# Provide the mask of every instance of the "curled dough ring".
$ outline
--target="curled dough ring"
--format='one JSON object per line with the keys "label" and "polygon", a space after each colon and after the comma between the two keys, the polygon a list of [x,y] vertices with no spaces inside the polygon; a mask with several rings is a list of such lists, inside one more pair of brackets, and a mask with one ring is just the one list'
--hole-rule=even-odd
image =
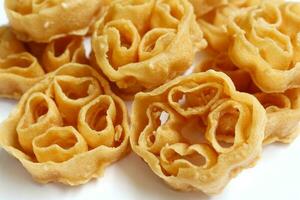
{"label": "curled dough ring", "polygon": [[89,28],[97,18],[102,6],[107,4],[110,0],[81,0],[77,1],[55,0],[57,1],[49,0],[45,0],[41,1],[33,0],[20,1],[16,0],[5,0],[5,8],[10,24],[14,30],[18,38],[23,41],[31,41],[43,43],[46,43],[58,38],[68,35],[78,35],[82,36],[88,34]]}
{"label": "curled dough ring", "polygon": [[0,146],[19,160],[31,175],[38,181],[43,183],[54,182],[60,182],[70,185],[76,185],[85,183],[91,179],[99,177],[103,172],[106,166],[122,158],[128,151],[129,132],[126,107],[123,101],[112,92],[107,81],[102,77],[95,70],[89,66],[74,63],[70,63],[49,74],[40,82],[27,91],[20,100],[16,108],[7,120],[0,125]]}
{"label": "curled dough ring", "polygon": [[45,73],[43,69],[40,65],[35,57],[28,53],[24,52],[22,53],[12,54],[7,56],[6,58],[0,58],[0,96],[17,99],[21,97],[24,93],[36,83],[43,79]]}
{"label": "curled dough ring", "polygon": [[[295,39],[281,31],[281,24],[285,23],[282,16],[283,14],[280,9],[280,6],[266,3],[257,8],[253,8],[246,12],[242,12],[229,24],[229,30],[234,37],[232,39],[229,50],[229,56],[233,62],[237,67],[246,71],[251,75],[253,81],[263,92],[272,93],[280,93],[290,89],[296,88],[300,86],[299,78],[300,70],[299,58],[295,52],[299,47],[294,41]],[[274,13],[270,18],[270,12]]]}
{"label": "curled dough ring", "polygon": [[252,166],[260,156],[264,136],[263,132],[266,124],[266,112],[255,97],[249,94],[237,92],[234,87],[229,77],[222,73],[210,70],[204,73],[199,73],[177,78],[151,92],[137,94],[133,103],[131,147],[149,165],[153,172],[174,188],[185,191],[192,190],[200,190],[208,194],[215,194],[220,192],[231,178],[243,169]]}
{"label": "curled dough ring", "polygon": [[264,144],[269,144],[275,142],[291,143],[297,136],[299,131],[300,109],[300,89],[291,89],[286,91],[282,93],[267,93],[260,91],[256,85],[253,82],[250,75],[244,70],[237,68],[231,61],[226,53],[214,54],[216,53],[206,52],[205,57],[199,65],[195,67],[195,72],[204,72],[211,69],[225,73],[230,77],[238,91],[245,92],[249,93],[254,95],[264,107],[267,113],[268,121],[265,130],[265,135]]}
{"label": "curled dough ring", "polygon": [[121,92],[131,95],[142,90],[153,88],[166,82],[184,72],[192,63],[196,50],[204,48],[206,45],[202,32],[197,25],[193,14],[192,7],[187,0],[160,0],[140,1],[136,0],[132,1],[123,1],[117,0],[112,3],[104,14],[96,24],[92,39],[92,43],[93,55],[97,64],[100,69],[110,81],[114,83]]}

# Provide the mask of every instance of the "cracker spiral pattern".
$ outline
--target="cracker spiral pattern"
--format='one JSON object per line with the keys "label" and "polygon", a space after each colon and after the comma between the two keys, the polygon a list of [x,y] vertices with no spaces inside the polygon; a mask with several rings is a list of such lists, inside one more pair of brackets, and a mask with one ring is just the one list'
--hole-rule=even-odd
{"label": "cracker spiral pattern", "polygon": [[107,77],[111,81],[124,93],[131,94],[143,90],[153,88],[166,82],[184,72],[192,63],[196,50],[201,49],[207,45],[203,38],[202,33],[196,23],[192,7],[187,0],[165,0],[129,1],[125,1],[116,1],[111,4],[101,19],[96,23],[96,27],[92,39],[93,55],[99,68]]}
{"label": "cracker spiral pattern", "polygon": [[240,69],[233,64],[227,54],[225,53],[216,54],[211,52],[207,52],[205,57],[199,65],[195,68],[195,72],[203,72],[211,69],[225,73],[230,77],[238,91],[246,92],[255,96],[264,107],[267,113],[268,121],[265,130],[265,135],[264,144],[269,144],[274,142],[291,143],[298,135],[299,130],[300,112],[300,90],[296,88],[288,90],[282,93],[266,93],[261,91],[255,84],[252,80],[250,75],[244,70]]}
{"label": "cracker spiral pattern", "polygon": [[31,175],[38,181],[43,183],[52,182],[60,182],[71,185],[76,185],[85,183],[91,179],[102,175],[104,168],[108,165],[118,160],[128,152],[128,139],[129,135],[128,126],[127,111],[124,102],[111,91],[108,83],[92,68],[86,65],[72,63],[63,66],[49,75],[25,93],[18,104],[17,108],[13,111],[8,119],[0,125],[0,145],[8,152],[18,159]]}
{"label": "cracker spiral pattern", "polygon": [[267,0],[269,1],[263,0],[220,0],[216,1],[206,0],[189,0],[193,5],[197,19],[197,21],[203,32],[205,38],[208,42],[208,46],[209,48],[219,52],[227,51],[229,45],[230,37],[230,33],[228,33],[227,26],[231,19],[235,17],[239,12],[244,12],[243,10],[253,6],[257,6],[265,2],[270,2],[274,4],[279,4],[283,3],[283,0]]}
{"label": "cracker spiral pattern", "polygon": [[36,83],[42,79],[45,73],[43,69],[40,65],[35,57],[28,53],[24,52],[25,53],[14,54],[10,55],[3,59],[0,58],[0,96],[5,97],[17,99],[30,88]]}
{"label": "cracker spiral pattern", "polygon": [[48,44],[36,43],[32,42],[26,43],[18,40],[12,31],[9,27],[4,26],[0,28],[0,96],[8,98],[18,99],[29,89],[36,83],[43,79],[45,74],[52,72],[65,64],[72,63],[76,63],[85,64],[89,63],[83,44],[84,37],[78,36],[68,36],[54,40]]}
{"label": "cracker spiral pattern", "polygon": [[265,111],[255,97],[245,93],[240,93],[236,91],[232,82],[224,73],[210,71],[177,78],[151,92],[137,94],[133,104],[131,145],[134,151],[149,165],[153,172],[174,188],[185,191],[194,190],[200,190],[208,194],[215,194],[221,192],[230,179],[236,175],[243,169],[252,166],[259,157],[264,136],[263,132],[266,121]]}
{"label": "cracker spiral pattern", "polygon": [[[246,12],[242,12],[236,16],[229,26],[229,29],[233,37],[229,50],[229,56],[234,64],[239,68],[248,72],[257,86],[264,92],[273,93],[283,92],[289,89],[298,88],[300,84],[298,77],[300,73],[299,58],[298,52],[299,44],[297,35],[291,33],[290,30],[284,31],[287,16],[292,15],[291,10],[287,9],[289,3],[281,5],[281,6],[269,3],[265,3],[258,7],[251,8]],[[297,9],[293,9],[293,12],[297,12]],[[296,7],[297,7],[297,4],[292,4]]]}

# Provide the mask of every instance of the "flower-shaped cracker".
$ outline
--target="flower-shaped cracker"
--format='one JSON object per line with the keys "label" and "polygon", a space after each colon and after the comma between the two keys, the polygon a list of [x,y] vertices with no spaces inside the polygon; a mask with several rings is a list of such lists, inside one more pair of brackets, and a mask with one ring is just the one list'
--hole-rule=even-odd
{"label": "flower-shaped cracker", "polygon": [[199,18],[213,11],[218,7],[225,5],[228,5],[228,0],[189,0],[189,2],[193,5],[195,14],[196,14],[196,17]]}
{"label": "flower-shaped cracker", "polygon": [[0,96],[2,97],[13,98],[17,99],[33,85],[37,82],[43,77],[44,73],[43,69],[39,64],[35,57],[28,53],[26,53],[25,47],[22,42],[18,41],[14,34],[11,31],[9,27],[4,26],[0,28]]}
{"label": "flower-shaped cracker", "polygon": [[83,64],[87,64],[89,62],[88,61],[85,55],[85,51],[83,43],[83,37],[73,36],[68,36],[66,37],[65,37],[54,40],[45,46],[41,58],[41,62],[46,72],[50,72],[54,71],[58,68],[63,65],[71,62]]}
{"label": "flower-shaped cracker", "polygon": [[300,9],[300,4],[296,2],[287,2],[280,6],[280,8],[283,22],[280,27],[280,30],[284,33],[292,37],[296,37],[297,33],[298,35],[300,31],[299,22],[300,24],[300,15],[299,17]]}
{"label": "flower-shaped cracker", "polygon": [[120,159],[128,151],[128,126],[127,111],[124,102],[118,97],[111,92],[109,85],[95,70],[88,66],[71,63],[63,66],[56,71],[50,74],[43,80],[26,92],[21,99],[17,107],[6,121],[1,124],[0,129],[0,144],[5,150],[18,159],[33,177],[33,178],[42,183],[53,182],[61,182],[65,184],[74,185],[82,184],[92,179],[102,175],[104,168],[111,163]]}
{"label": "flower-shaped cracker", "polygon": [[5,0],[5,8],[10,24],[16,33],[18,38],[24,41],[49,42],[54,39],[68,35],[84,35],[88,32],[89,28],[98,16],[103,6],[107,4],[110,0],[26,0],[22,1],[18,0]]}
{"label": "flower-shaped cracker", "polygon": [[[194,7],[197,18],[198,23],[202,30],[203,30],[204,36],[207,41],[210,48],[220,52],[228,49],[230,37],[226,27],[230,20],[232,18],[242,10],[252,6],[257,6],[261,4],[265,0],[220,0],[216,1],[204,0],[190,0]],[[282,0],[272,0],[271,2],[277,4],[282,2]]]}
{"label": "flower-shaped cracker", "polygon": [[257,98],[264,107],[266,109],[268,121],[265,130],[265,135],[264,144],[267,144],[275,142],[279,142],[288,143],[292,142],[299,132],[298,128],[300,120],[300,89],[291,89],[283,93],[265,93],[259,90],[257,86],[253,82],[250,75],[245,71],[236,67],[231,61],[226,53],[217,54],[213,54],[209,51],[206,55],[204,60],[195,68],[195,72],[204,72],[210,69],[223,72],[227,74],[232,80],[234,84],[238,91],[246,92],[252,94],[257,97]]}
{"label": "flower-shaped cracker", "polygon": [[268,121],[265,130],[265,135],[264,144],[269,144],[275,142],[290,143],[299,135],[300,109],[300,89],[291,89],[283,93],[268,94],[266,93],[256,93],[255,95],[260,102],[265,108],[267,113]]}
{"label": "flower-shaped cracker", "polygon": [[221,192],[230,179],[237,175],[243,169],[254,165],[260,155],[264,136],[263,132],[265,127],[266,119],[265,110],[254,96],[236,91],[230,78],[223,73],[211,71],[200,73],[178,78],[148,93],[140,93],[136,95],[133,103],[131,144],[134,151],[145,160],[155,174],[164,180],[175,189],[184,190],[200,190],[208,194],[215,194]]}
{"label": "flower-shaped cracker", "polygon": [[[253,6],[258,5],[265,0],[189,0],[192,4],[194,8],[195,13],[197,17],[197,18],[201,18],[205,16],[206,15],[210,15],[214,12],[218,12],[217,9],[224,6],[236,6],[240,8]],[[281,2],[284,0],[271,0],[272,3],[273,2]]]}
{"label": "flower-shaped cracker", "polygon": [[184,72],[192,63],[195,54],[195,50],[203,48],[206,44],[201,31],[196,23],[191,4],[186,0],[146,0],[142,1],[136,0],[131,1],[127,0],[123,1],[118,0],[113,2],[100,20],[96,24],[96,28],[93,35],[92,42],[93,53],[97,63],[103,73],[125,93],[135,93],[142,90],[152,88],[162,84]]}
{"label": "flower-shaped cracker", "polygon": [[28,53],[24,52],[25,53],[13,54],[8,56],[4,59],[0,58],[0,96],[9,98],[13,98],[17,99],[30,88],[36,83],[42,79],[44,75],[44,72],[42,68],[35,57]]}
{"label": "flower-shaped cracker", "polygon": [[300,87],[300,74],[299,53],[297,53],[297,48],[299,51],[299,37],[295,38],[280,31],[285,23],[282,16],[286,9],[280,10],[280,6],[274,4],[266,3],[261,6],[244,12],[240,12],[230,24],[229,27],[229,32],[231,32],[232,40],[229,50],[229,56],[235,65],[239,68],[248,72],[257,86],[264,92],[270,93],[279,92],[283,92],[289,89]]}
{"label": "flower-shaped cracker", "polygon": [[229,76],[233,82],[237,90],[241,92],[253,93],[259,90],[254,86],[250,75],[245,71],[236,67],[232,62],[228,56],[228,54],[224,52],[220,53],[213,51],[211,51],[207,50],[202,52],[203,56],[199,63],[195,66],[194,72],[196,73],[199,72],[203,72],[207,71],[211,69],[213,70],[222,72]]}
{"label": "flower-shaped cracker", "polygon": [[85,53],[85,50],[83,44],[83,37],[77,36],[68,36],[54,40],[48,44],[41,44],[32,42],[30,43],[24,43],[18,40],[8,27],[1,27],[0,30],[0,96],[17,99],[31,87],[42,78],[45,73],[51,72],[63,65],[71,62],[84,64],[88,63]]}

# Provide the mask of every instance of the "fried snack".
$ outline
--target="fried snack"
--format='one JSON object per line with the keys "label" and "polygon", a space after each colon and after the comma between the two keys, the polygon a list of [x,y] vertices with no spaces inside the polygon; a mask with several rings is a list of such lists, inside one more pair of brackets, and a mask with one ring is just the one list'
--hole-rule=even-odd
{"label": "fried snack", "polygon": [[300,30],[299,26],[300,20],[299,13],[300,15],[300,3],[298,2],[287,2],[280,7],[282,16],[282,23],[280,27],[279,26],[280,31],[287,35],[291,38],[294,50],[294,54],[293,61],[294,64],[300,62]]}
{"label": "fried snack", "polygon": [[86,183],[92,178],[96,178],[103,174],[104,168],[110,164],[118,160],[128,152],[128,146],[129,132],[127,111],[124,103],[121,99],[111,92],[108,82],[103,78],[92,68],[86,65],[72,63],[62,66],[57,70],[47,75],[45,79],[38,83],[25,93],[15,109],[7,120],[0,125],[0,145],[10,154],[17,158],[32,176],[36,180],[42,183],[55,182],[59,182],[70,185],[76,185]]}
{"label": "fried snack", "polygon": [[42,56],[42,64],[46,72],[50,72],[54,71],[61,66],[68,63],[73,62],[82,64],[86,64],[89,62],[88,61],[85,55],[85,50],[83,44],[83,37],[73,36],[68,36],[66,37],[60,38],[55,40],[50,43],[45,47],[44,52]]}
{"label": "fried snack", "polygon": [[291,143],[295,139],[299,132],[298,128],[300,120],[300,89],[291,89],[283,93],[265,93],[259,90],[257,86],[253,82],[249,74],[245,71],[236,67],[231,61],[226,53],[216,54],[207,51],[206,55],[200,64],[195,68],[195,72],[204,72],[210,69],[223,72],[227,74],[230,77],[238,91],[246,92],[254,95],[266,109],[268,120],[265,131],[265,135],[264,144],[269,144],[274,142]]}
{"label": "fried snack", "polygon": [[213,11],[218,7],[229,4],[227,0],[189,0],[189,2],[193,5],[195,14],[196,14],[196,17],[199,18]]}
{"label": "fried snack", "polygon": [[290,143],[297,137],[299,133],[300,111],[300,89],[291,89],[283,93],[268,94],[266,93],[256,93],[255,95],[257,98],[265,108],[267,113],[268,121],[265,131],[265,135],[264,144],[269,144],[275,142]]}
{"label": "fried snack", "polygon": [[206,44],[201,31],[197,25],[192,11],[193,9],[187,0],[153,0],[141,1],[135,0],[131,1],[127,0],[123,1],[118,0],[113,2],[100,20],[96,24],[96,28],[92,38],[92,47],[94,56],[97,64],[110,81],[114,82],[119,89],[124,93],[133,94],[139,91],[156,87],[181,74],[192,64],[196,50],[204,48]]}
{"label": "fried snack", "polygon": [[280,7],[282,16],[282,20],[283,22],[280,27],[280,31],[288,35],[293,38],[297,37],[297,35],[299,35],[300,30],[299,26],[300,20],[299,12],[300,14],[300,6],[299,2],[286,2]]}
{"label": "fried snack", "polygon": [[21,41],[32,41],[46,43],[60,37],[63,37],[67,35],[78,35],[82,36],[87,34],[91,25],[92,25],[97,18],[103,6],[110,2],[110,0],[37,0],[26,0],[22,1],[18,0],[5,0],[5,8],[10,24]]}
{"label": "fried snack", "polygon": [[0,96],[3,97],[18,99],[24,93],[36,83],[42,79],[44,75],[44,72],[42,68],[39,64],[36,58],[30,54],[25,52],[24,53],[8,55],[5,59],[0,58]]}
{"label": "fried snack", "polygon": [[48,44],[32,43],[23,43],[17,39],[8,27],[1,27],[0,30],[0,96],[10,98],[19,99],[22,94],[42,78],[45,73],[51,72],[63,65],[72,62],[84,64],[88,63],[85,53],[85,50],[83,44],[83,37],[75,36],[69,36],[57,39]]}
{"label": "fried snack", "polygon": [[[244,9],[246,9],[252,6],[257,6],[266,1],[263,0],[220,0],[216,1],[204,0],[190,0],[194,7],[197,16],[197,20],[199,25],[203,31],[205,38],[208,42],[209,47],[214,50],[220,52],[227,51],[229,45],[230,35],[227,30],[227,26],[231,18],[232,18]],[[279,4],[283,2],[282,0],[273,0],[268,2]]]}
{"label": "fried snack", "polygon": [[280,31],[280,28],[284,22],[282,19],[282,14],[279,6],[270,3],[266,3],[257,8],[253,8],[246,12],[242,12],[233,19],[229,26],[229,30],[232,36],[232,41],[229,50],[229,56],[232,61],[237,67],[246,71],[251,75],[252,79],[255,83],[263,92],[270,93],[281,93],[289,89],[300,87],[300,81],[298,77],[300,76],[300,65],[295,58],[297,46],[293,46],[293,38]]}
{"label": "fried snack", "polygon": [[47,131],[49,128],[57,126],[63,126],[62,118],[57,107],[55,103],[51,98],[47,96],[42,93],[34,93],[28,99],[25,106],[23,115],[20,119],[16,127],[16,131],[18,136],[18,140],[20,145],[25,152],[31,154],[33,149],[32,144],[33,139]]}
{"label": "fried snack", "polygon": [[205,39],[208,41],[208,47],[216,51],[220,52],[227,51],[229,44],[230,35],[228,34],[227,27],[226,27],[231,18],[233,18],[237,13],[241,11],[240,8],[234,5],[228,4],[230,5],[226,5],[215,8],[216,9],[211,12],[213,13],[208,13],[207,16],[203,16],[203,17],[198,19],[197,21],[199,25],[203,31]]}
{"label": "fried snack", "polygon": [[284,0],[189,0],[193,6],[194,8],[195,13],[197,17],[197,18],[201,18],[205,16],[206,15],[210,15],[214,12],[218,12],[217,9],[223,6],[235,6],[239,8],[249,7],[254,6],[256,6],[266,1],[279,4],[284,2]]}
{"label": "fried snack", "polygon": [[232,62],[228,56],[228,54],[224,52],[220,53],[212,51],[206,50],[207,51],[203,51],[203,56],[199,63],[196,65],[194,71],[195,73],[208,71],[208,70],[212,69],[213,70],[222,72],[229,76],[233,82],[235,86],[238,91],[250,93],[254,93],[259,90],[254,86],[250,75],[245,71],[236,67]]}
{"label": "fried snack", "polygon": [[88,152],[88,147],[84,139],[76,129],[70,126],[68,127],[54,127],[49,129],[43,134],[35,138],[33,142],[33,149],[35,156],[36,154],[37,161],[41,163],[51,161],[58,163],[66,161],[70,159],[75,155],[82,153]]}
{"label": "fried snack", "polygon": [[5,59],[7,56],[18,53],[21,53],[25,51],[25,49],[22,42],[19,41],[12,32],[10,28],[6,26],[2,26],[1,28],[0,26],[0,59]]}
{"label": "fried snack", "polygon": [[174,188],[182,191],[200,190],[207,194],[215,194],[221,192],[228,182],[242,170],[254,165],[260,155],[264,136],[263,132],[266,122],[266,115],[264,109],[254,96],[236,91],[230,78],[223,73],[211,70],[204,73],[198,73],[178,78],[148,93],[141,93],[137,94],[133,103],[131,145],[133,150],[149,165],[153,172]]}

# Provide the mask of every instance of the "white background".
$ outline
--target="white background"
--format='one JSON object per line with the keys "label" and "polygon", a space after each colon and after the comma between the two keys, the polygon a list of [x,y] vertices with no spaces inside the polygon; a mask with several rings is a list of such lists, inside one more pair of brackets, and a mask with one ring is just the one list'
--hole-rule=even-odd
{"label": "white background", "polygon": [[[295,142],[290,145],[284,145],[276,144],[270,145],[265,148],[261,159],[255,167],[244,171],[234,179],[228,185],[221,195],[212,197],[207,197],[199,192],[189,193],[176,192],[171,189],[152,173],[145,163],[133,153],[122,160],[107,168],[103,177],[92,181],[82,186],[74,187],[65,186],[60,184],[53,184],[41,185],[34,182],[19,162],[0,148],[0,200],[39,200],[43,199],[52,200],[77,200],[81,199],[88,200],[98,199],[109,200],[115,199],[130,200],[178,200],[182,199],[187,200],[230,200],[284,200],[282,199],[296,200],[300,200],[300,136]],[[14,101],[0,99],[0,122],[4,120],[15,105]],[[4,0],[0,0],[0,24],[6,24],[7,20],[3,8],[3,4]]]}

